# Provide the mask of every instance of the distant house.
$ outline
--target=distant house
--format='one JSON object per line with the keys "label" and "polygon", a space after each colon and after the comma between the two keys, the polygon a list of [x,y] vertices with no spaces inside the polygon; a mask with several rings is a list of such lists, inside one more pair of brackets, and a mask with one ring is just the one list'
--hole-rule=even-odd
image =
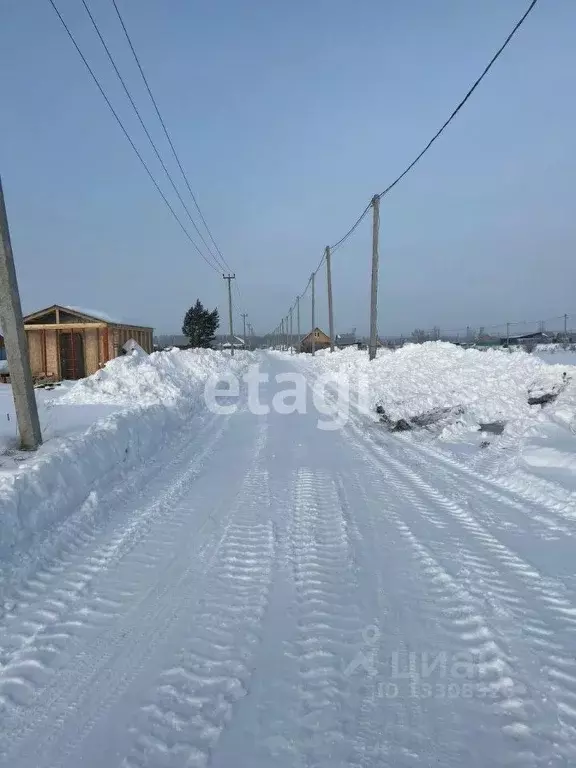
{"label": "distant house", "polygon": [[317,327],[305,336],[300,342],[300,351],[310,353],[312,350],[312,344],[314,343],[314,350],[324,349],[330,347],[330,338],[327,334]]}
{"label": "distant house", "polygon": [[541,331],[540,331],[518,335],[512,335],[500,339],[500,344],[506,346],[507,344],[516,346],[523,345],[543,343],[544,344],[551,343],[552,339],[551,336]]}
{"label": "distant house", "polygon": [[340,334],[336,334],[335,339],[335,345],[340,348],[351,346],[357,346],[359,342],[356,337],[356,333],[354,329],[354,331],[346,333]]}
{"label": "distant house", "polygon": [[245,340],[238,336],[234,336],[233,339],[232,345],[231,345],[229,338],[225,341],[220,343],[220,349],[229,349],[233,346],[236,349],[244,349],[246,345],[245,344]]}
{"label": "distant house", "polygon": [[35,378],[68,379],[78,379],[96,372],[105,363],[123,353],[123,347],[129,339],[133,339],[147,352],[153,352],[153,331],[151,327],[120,322],[102,313],[58,305],[54,305],[23,317],[27,339],[32,373]]}
{"label": "distant house", "polygon": [[155,348],[161,350],[169,348],[188,349],[190,348],[190,341],[188,337],[183,335],[162,335],[154,338]]}

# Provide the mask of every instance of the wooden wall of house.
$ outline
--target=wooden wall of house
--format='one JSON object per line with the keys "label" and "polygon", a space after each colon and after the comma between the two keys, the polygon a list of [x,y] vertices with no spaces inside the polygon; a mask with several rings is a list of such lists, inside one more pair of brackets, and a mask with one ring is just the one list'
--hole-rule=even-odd
{"label": "wooden wall of house", "polygon": [[45,334],[46,340],[46,363],[47,375],[59,378],[60,374],[60,368],[59,345],[57,331],[46,330]]}
{"label": "wooden wall of house", "polygon": [[[153,352],[153,334],[152,330],[131,328],[126,326],[109,326],[105,328],[92,328],[88,325],[76,329],[83,334],[84,346],[84,360],[86,376],[96,372],[102,365],[120,354],[122,346],[131,338],[137,341],[147,353]],[[57,330],[38,330],[26,330],[31,367],[33,376],[40,377],[45,375],[60,379],[59,341]]]}
{"label": "wooden wall of house", "polygon": [[59,378],[59,357],[57,333],[55,330],[40,330],[34,331],[26,330],[30,362],[33,376],[41,376],[45,375]]}
{"label": "wooden wall of house", "polygon": [[111,341],[110,346],[110,359],[121,354],[122,347],[128,340],[133,339],[148,353],[153,352],[153,330],[142,329],[126,326],[112,326],[110,330]]}
{"label": "wooden wall of house", "polygon": [[85,372],[87,376],[92,374],[99,370],[100,366],[100,354],[101,350],[99,348],[99,330],[101,334],[101,329],[94,329],[86,328],[83,333],[84,337],[84,354]]}
{"label": "wooden wall of house", "polygon": [[42,336],[41,332],[26,332],[30,364],[33,376],[41,376],[44,372],[44,358],[42,346]]}

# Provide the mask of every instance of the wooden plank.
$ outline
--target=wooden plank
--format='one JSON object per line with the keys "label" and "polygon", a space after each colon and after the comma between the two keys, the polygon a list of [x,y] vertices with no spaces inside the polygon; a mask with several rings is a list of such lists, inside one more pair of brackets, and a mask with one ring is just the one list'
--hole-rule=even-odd
{"label": "wooden plank", "polygon": [[58,379],[61,380],[62,378],[61,362],[60,343],[60,330],[56,329],[56,355],[58,370]]}
{"label": "wooden plank", "polygon": [[45,375],[48,376],[47,363],[47,356],[46,335],[46,331],[42,329],[42,352],[43,370]]}
{"label": "wooden plank", "polygon": [[109,339],[109,331],[108,326],[105,326],[103,334],[104,336],[104,354],[102,362],[107,362],[110,360]]}
{"label": "wooden plank", "polygon": [[25,330],[29,331],[42,330],[83,330],[87,329],[104,328],[108,326],[103,322],[101,323],[61,323],[35,324],[25,325]]}

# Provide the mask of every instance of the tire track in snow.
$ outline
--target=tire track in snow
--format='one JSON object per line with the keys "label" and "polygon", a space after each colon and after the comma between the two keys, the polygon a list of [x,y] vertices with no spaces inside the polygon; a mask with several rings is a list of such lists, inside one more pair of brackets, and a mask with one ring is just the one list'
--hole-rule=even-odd
{"label": "tire track in snow", "polygon": [[[550,753],[549,733],[541,731],[537,715],[537,704],[530,695],[530,670],[523,667],[522,660],[515,656],[506,636],[502,636],[485,612],[485,607],[443,564],[433,546],[434,536],[424,545],[416,533],[418,529],[407,522],[407,513],[415,508],[441,541],[447,535],[442,519],[445,515],[444,510],[435,503],[419,501],[413,485],[403,480],[397,466],[386,464],[380,452],[376,454],[365,445],[356,444],[356,448],[364,453],[376,470],[384,475],[371,472],[374,480],[380,487],[385,500],[383,514],[392,521],[416,554],[430,590],[435,597],[435,603],[428,606],[432,622],[440,625],[446,633],[454,638],[454,648],[465,649],[477,666],[476,690],[483,699],[481,703],[495,715],[502,731],[515,745],[507,748],[512,763],[520,765],[548,765],[542,752]],[[458,552],[451,552],[451,561],[457,560]]]}
{"label": "tire track in snow", "polygon": [[[454,562],[468,565],[471,575],[484,589],[471,589],[484,604],[504,606],[514,623],[507,623],[505,635],[514,639],[514,648],[518,651],[518,644],[529,647],[530,655],[522,654],[522,665],[528,670],[527,687],[537,692],[539,701],[533,699],[535,705],[541,704],[539,735],[546,740],[553,751],[575,759],[576,751],[573,746],[576,693],[576,661],[569,649],[574,647],[572,609],[561,590],[562,586],[542,577],[535,569],[512,552],[487,531],[462,507],[444,496],[409,467],[393,458],[380,449],[376,457],[383,467],[387,467],[403,495],[428,523],[433,517],[443,530],[441,537],[430,536],[431,545],[435,540],[434,549],[454,567]],[[560,622],[560,629],[571,634],[563,646],[553,626]],[[506,578],[492,565],[495,559],[510,572]],[[467,535],[463,538],[453,533],[454,522],[463,527]],[[465,544],[476,543],[484,555],[472,552]],[[543,600],[536,610],[531,604],[530,596]],[[551,612],[548,622],[543,621],[542,612]],[[443,525],[441,519],[450,521],[451,526]],[[556,707],[551,713],[551,702]]]}
{"label": "tire track in snow", "polygon": [[363,628],[376,622],[371,612],[367,623],[365,605],[367,596],[360,594],[352,541],[358,535],[353,523],[344,510],[334,477],[328,472],[303,466],[292,473],[290,495],[284,502],[284,522],[281,532],[281,571],[287,582],[282,588],[282,596],[290,595],[290,604],[280,641],[285,648],[278,678],[273,681],[274,703],[264,731],[258,738],[255,764],[259,766],[275,765],[302,768],[310,766],[338,768],[350,765],[355,752],[355,732],[366,695],[361,678],[348,669],[361,648]]}
{"label": "tire track in snow", "polygon": [[[562,736],[568,741],[573,740],[576,733],[576,661],[573,650],[576,645],[576,609],[570,599],[571,595],[562,582],[543,575],[536,569],[503,544],[468,511],[459,504],[443,495],[412,470],[389,458],[393,466],[422,491],[425,496],[445,509],[453,520],[461,526],[468,535],[466,541],[476,541],[479,549],[499,562],[511,575],[505,580],[485,556],[466,551],[466,547],[461,538],[455,538],[455,543],[461,553],[467,553],[468,561],[482,567],[486,580],[489,574],[494,591],[506,605],[515,620],[521,622],[523,632],[539,662],[539,673],[544,672],[548,676],[547,696],[557,704],[559,724],[570,730]],[[478,488],[471,488],[475,494],[475,507],[483,504]],[[520,593],[509,585],[510,578],[519,585]],[[549,616],[547,622],[542,619],[542,614]]]}
{"label": "tire track in snow", "polygon": [[193,638],[174,660],[174,664],[163,671],[141,712],[132,749],[121,764],[127,768],[152,768],[164,764],[202,768],[209,764],[211,754],[223,730],[233,716],[234,705],[248,693],[252,671],[251,662],[260,639],[260,628],[267,609],[275,547],[273,524],[268,515],[268,473],[262,470],[254,470],[247,478],[239,507],[212,561],[209,578],[193,616],[190,632]]}
{"label": "tire track in snow", "polygon": [[347,660],[351,662],[350,651],[356,651],[364,624],[360,611],[349,536],[333,481],[331,476],[301,468],[295,479],[293,525],[291,540],[291,557],[297,604],[297,634],[293,644],[300,679],[297,684],[300,697],[299,708],[301,735],[300,747],[310,764],[339,764],[337,756],[342,749],[346,749],[345,736],[354,714],[351,677],[346,672]]}
{"label": "tire track in snow", "polygon": [[[363,548],[368,551],[369,575],[375,582],[377,589],[377,623],[363,630],[362,637],[363,643],[354,662],[363,678],[364,695],[357,714],[354,754],[350,762],[350,768],[372,768],[376,765],[410,766],[414,764],[414,755],[427,753],[433,746],[426,725],[426,714],[422,706],[421,696],[411,694],[418,682],[418,674],[411,674],[403,691],[397,675],[398,660],[409,658],[410,651],[407,644],[421,635],[420,614],[415,607],[425,605],[426,595],[419,580],[415,578],[418,562],[393,525],[376,510],[373,501],[367,493],[365,473],[348,474],[340,490],[354,507],[357,520],[361,523]],[[412,606],[410,618],[398,608],[406,605]]]}
{"label": "tire track in snow", "polygon": [[[86,524],[71,534],[65,550],[52,565],[41,568],[19,591],[19,597],[26,602],[16,602],[15,609],[6,619],[0,633],[0,707],[34,705],[34,697],[56,670],[69,644],[73,644],[78,635],[114,620],[133,593],[125,588],[121,596],[113,592],[104,596],[91,596],[94,579],[105,570],[113,568],[150,534],[153,523],[161,517],[167,516],[185,493],[207,457],[211,454],[224,432],[223,424],[212,433],[202,449],[169,487],[144,508],[137,508],[128,523],[114,532],[110,541],[99,546],[86,558],[85,550],[95,542],[97,533]],[[179,466],[183,458],[179,455],[173,460],[171,469]],[[177,527],[185,522],[181,517],[177,522]],[[169,525],[168,521],[163,519],[163,525]]]}
{"label": "tire track in snow", "polygon": [[[18,755],[23,765],[40,766],[48,754],[53,754],[52,768],[58,756],[63,755],[81,732],[83,739],[96,721],[115,702],[138,675],[178,621],[189,597],[185,584],[194,585],[206,566],[206,561],[219,539],[218,529],[234,511],[233,498],[238,494],[234,484],[225,487],[225,493],[218,497],[219,504],[214,507],[211,487],[204,481],[202,493],[194,495],[194,506],[200,510],[200,518],[195,517],[185,500],[202,458],[194,454],[186,467],[169,483],[163,482],[161,496],[150,504],[157,512],[134,547],[129,546],[111,569],[103,571],[98,581],[99,592],[94,595],[108,603],[114,598],[123,606],[104,627],[92,626],[86,616],[87,599],[60,622],[50,626],[50,637],[56,633],[65,651],[72,656],[60,672],[45,685],[38,685],[27,705],[8,708],[0,725],[5,734],[0,747],[6,757]],[[213,501],[203,508],[204,497]],[[70,729],[69,724],[75,717],[78,723]],[[210,439],[205,455],[212,449]],[[176,599],[165,599],[175,592]]]}
{"label": "tire track in snow", "polygon": [[[475,487],[480,493],[517,512],[523,528],[533,528],[536,534],[554,540],[558,539],[558,534],[572,537],[576,536],[576,502],[573,497],[572,502],[550,501],[543,493],[536,499],[529,489],[517,488],[511,489],[501,478],[484,476],[474,469],[461,463],[442,452],[432,448],[403,441],[400,444],[405,452],[409,452],[414,463],[428,470],[432,466],[445,477],[450,477],[458,483]],[[571,514],[563,514],[563,510],[571,510]],[[493,523],[498,521],[493,518]],[[532,482],[535,478],[529,478]]]}

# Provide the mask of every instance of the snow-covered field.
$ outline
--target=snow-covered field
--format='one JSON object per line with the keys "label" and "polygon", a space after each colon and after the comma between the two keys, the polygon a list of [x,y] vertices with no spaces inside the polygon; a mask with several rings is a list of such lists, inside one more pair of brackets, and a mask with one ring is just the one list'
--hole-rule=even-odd
{"label": "snow-covered field", "polygon": [[174,350],[149,355],[136,353],[116,358],[94,375],[77,382],[66,382],[51,390],[36,390],[43,435],[45,442],[38,452],[31,454],[18,450],[17,430],[11,388],[3,384],[0,393],[0,447],[0,599],[2,592],[2,583],[12,571],[16,555],[26,553],[26,563],[31,559],[35,540],[41,541],[48,528],[65,519],[72,509],[85,500],[90,491],[107,484],[153,454],[192,415],[203,410],[203,386],[210,376],[232,370],[242,372],[252,359],[250,353],[238,353],[232,361],[228,355],[210,350],[184,351]]}
{"label": "snow-covered field", "polygon": [[538,345],[533,354],[545,362],[552,364],[571,365],[576,365],[576,346],[570,345],[569,349],[559,344],[550,344],[548,345]]}
{"label": "snow-covered field", "polygon": [[[214,353],[179,353],[117,361],[96,377],[65,388],[52,408],[114,408],[113,413],[68,437],[53,439],[21,469],[2,477],[1,530],[20,535],[0,553],[6,574],[28,548],[35,558],[7,580],[0,602],[0,765],[15,768],[385,768],[570,768],[576,764],[576,506],[572,484],[574,368],[556,368],[523,353],[463,351],[441,343],[382,354],[370,365],[362,352],[311,357],[261,353],[230,358]],[[369,393],[364,413],[355,406],[338,431],[318,429],[338,390],[327,388],[301,411],[273,407],[286,378],[301,373],[305,392],[317,391],[318,377],[327,372],[362,381]],[[256,414],[248,387],[241,387],[235,412],[209,413],[200,394],[208,372],[240,371],[255,360],[265,375]],[[446,422],[395,434],[375,417],[376,404],[387,410],[388,418],[410,420],[424,409],[453,408]],[[502,435],[477,433],[479,422],[487,418],[507,421]],[[560,394],[544,407],[527,405],[528,391]]]}

